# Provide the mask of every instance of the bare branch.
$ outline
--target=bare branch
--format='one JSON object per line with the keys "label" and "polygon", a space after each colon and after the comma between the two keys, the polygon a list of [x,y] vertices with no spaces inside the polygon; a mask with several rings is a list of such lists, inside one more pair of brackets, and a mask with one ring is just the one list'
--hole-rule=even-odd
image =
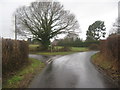
{"label": "bare branch", "polygon": [[26,7],[19,8],[16,12],[17,18],[17,27],[19,28],[20,32],[25,31],[30,32],[33,36],[37,38],[41,41],[43,42],[45,40],[50,40],[50,38],[52,38],[58,34],[61,34],[62,32],[66,33],[64,32],[69,32],[69,30],[74,30],[79,28],[79,26],[78,22],[73,14],[69,13],[71,12],[67,10],[64,10],[63,5],[62,5],[58,2],[32,2],[30,6]]}

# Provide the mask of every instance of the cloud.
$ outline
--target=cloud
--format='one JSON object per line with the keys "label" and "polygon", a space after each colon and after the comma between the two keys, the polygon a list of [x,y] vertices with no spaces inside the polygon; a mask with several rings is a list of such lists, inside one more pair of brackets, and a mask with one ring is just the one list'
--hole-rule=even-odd
{"label": "cloud", "polygon": [[[93,22],[97,20],[101,20],[105,21],[106,26],[108,30],[107,33],[111,27],[112,23],[114,22],[117,17],[117,14],[118,10],[117,12],[118,6],[117,8],[118,2],[120,0],[88,0],[90,1],[86,0],[53,0],[56,1],[60,1],[64,6],[66,10],[70,10],[73,14],[74,13],[80,24],[80,25],[82,32],[80,35],[81,35],[81,38],[85,39],[86,36],[85,35],[87,29],[89,25],[93,23]],[[13,27],[14,23],[12,22],[13,20],[13,13],[15,12],[16,8],[18,8],[24,5],[29,5],[31,1],[32,2],[37,0],[1,0],[0,3],[0,16],[1,14],[0,21],[1,21],[0,24],[0,35],[1,33],[3,37],[7,37],[14,38],[14,25]]]}

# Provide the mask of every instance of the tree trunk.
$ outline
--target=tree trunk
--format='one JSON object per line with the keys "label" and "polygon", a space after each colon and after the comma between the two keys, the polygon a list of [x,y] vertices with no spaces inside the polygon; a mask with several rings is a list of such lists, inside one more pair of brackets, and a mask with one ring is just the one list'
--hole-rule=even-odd
{"label": "tree trunk", "polygon": [[50,40],[43,40],[42,45],[42,51],[48,51],[50,43]]}

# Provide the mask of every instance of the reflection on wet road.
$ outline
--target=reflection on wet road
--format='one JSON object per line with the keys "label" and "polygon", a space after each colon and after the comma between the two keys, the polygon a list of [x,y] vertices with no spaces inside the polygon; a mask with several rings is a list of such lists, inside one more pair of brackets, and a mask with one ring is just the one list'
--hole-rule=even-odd
{"label": "reflection on wet road", "polygon": [[97,52],[93,51],[89,51],[91,52],[84,52],[68,55],[66,55],[56,59],[44,69],[42,73],[37,76],[36,77],[31,83],[30,86],[32,88],[109,88],[114,87],[104,76],[97,71],[90,61],[90,57]]}

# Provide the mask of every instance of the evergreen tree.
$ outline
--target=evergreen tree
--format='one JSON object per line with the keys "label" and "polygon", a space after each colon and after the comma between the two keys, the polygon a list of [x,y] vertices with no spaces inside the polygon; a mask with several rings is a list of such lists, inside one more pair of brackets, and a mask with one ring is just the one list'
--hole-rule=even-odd
{"label": "evergreen tree", "polygon": [[89,26],[86,34],[87,36],[86,41],[94,41],[95,40],[96,41],[100,39],[101,37],[105,37],[106,31],[105,33],[106,29],[103,21],[96,21],[91,25]]}

